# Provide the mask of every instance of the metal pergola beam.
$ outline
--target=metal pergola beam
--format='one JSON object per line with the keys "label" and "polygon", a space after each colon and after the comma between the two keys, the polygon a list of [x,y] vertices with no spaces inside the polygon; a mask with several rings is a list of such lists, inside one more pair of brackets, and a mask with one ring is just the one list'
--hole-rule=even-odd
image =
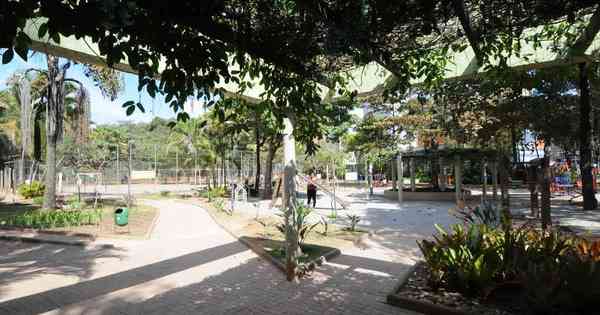
{"label": "metal pergola beam", "polygon": [[[600,8],[589,19],[590,23],[576,42],[577,50],[568,49],[557,49],[551,41],[541,42],[541,47],[537,48],[531,43],[524,40],[520,43],[522,47],[518,56],[512,55],[507,61],[507,66],[514,69],[538,69],[596,61],[592,56],[600,51],[600,37],[597,32],[600,27]],[[66,37],[61,36],[60,43],[56,43],[47,36],[40,38],[38,34],[38,27],[47,19],[40,18],[28,21],[24,31],[32,40],[31,49],[86,63],[98,65],[106,65],[104,56],[100,55],[98,47],[91,39],[86,37],[78,39],[73,36]],[[386,82],[394,76],[389,71],[379,64],[374,62],[345,72],[350,77],[349,88],[356,91],[360,95],[376,94],[381,92]],[[485,69],[481,68],[478,63],[473,49],[469,46],[464,51],[452,53],[449,63],[446,68],[445,79],[464,79],[484,73]],[[245,90],[242,94],[238,85],[232,82],[228,83],[221,82],[218,87],[224,89],[227,95],[243,98],[252,102],[259,102],[265,89],[254,79],[253,88]],[[138,74],[125,60],[113,66],[117,70],[134,74]],[[542,27],[538,27],[524,31],[524,37],[540,31]],[[321,86],[321,97],[326,98],[329,92],[328,88]],[[411,81],[414,86],[424,82],[424,78],[419,78]]]}

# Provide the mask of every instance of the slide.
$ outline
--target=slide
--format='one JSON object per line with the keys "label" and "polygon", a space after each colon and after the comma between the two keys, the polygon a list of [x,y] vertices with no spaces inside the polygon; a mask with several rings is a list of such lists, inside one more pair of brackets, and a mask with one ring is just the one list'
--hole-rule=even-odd
{"label": "slide", "polygon": [[[343,209],[347,210],[349,209],[351,204],[345,200],[336,195],[335,199],[338,205],[340,205]],[[314,182],[315,185],[322,191],[331,198],[335,197],[334,196],[333,192],[328,188],[323,185],[319,184],[318,182]],[[304,183],[308,183],[309,179],[309,177],[304,175],[298,175],[297,177],[301,179]]]}

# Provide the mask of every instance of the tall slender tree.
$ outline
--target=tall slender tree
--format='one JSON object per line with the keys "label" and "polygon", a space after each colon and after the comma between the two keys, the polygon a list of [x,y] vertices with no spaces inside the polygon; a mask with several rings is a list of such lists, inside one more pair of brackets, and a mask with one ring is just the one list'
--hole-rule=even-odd
{"label": "tall slender tree", "polygon": [[[44,105],[46,141],[46,163],[45,182],[46,190],[44,196],[44,208],[52,209],[56,208],[56,190],[57,168],[57,159],[56,155],[57,145],[62,139],[64,130],[65,112],[65,102],[69,92],[67,88],[67,83],[70,82],[77,84],[78,88],[77,96],[74,102],[74,111],[85,117],[89,117],[89,102],[88,93],[81,82],[71,78],[67,78],[67,71],[71,66],[71,62],[67,61],[60,65],[60,58],[49,53],[46,57],[47,61],[47,68],[43,70],[39,69],[29,69],[36,71],[46,78],[43,88],[44,100],[40,103]],[[119,76],[114,70],[102,70],[98,68],[93,68],[88,72],[90,75],[101,72],[107,75],[103,76],[92,77],[99,86],[105,84],[113,86],[121,86],[121,81]],[[110,97],[114,99],[120,88],[111,90]]]}

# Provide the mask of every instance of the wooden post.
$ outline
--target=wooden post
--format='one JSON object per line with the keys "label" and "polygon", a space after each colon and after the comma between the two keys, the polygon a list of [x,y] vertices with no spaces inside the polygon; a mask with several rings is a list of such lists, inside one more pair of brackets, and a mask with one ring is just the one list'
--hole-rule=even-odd
{"label": "wooden post", "polygon": [[539,200],[538,185],[542,187],[541,178],[537,173],[538,165],[530,165],[528,168],[528,187],[530,191],[530,215],[535,218],[539,217],[538,216],[539,210]]}
{"label": "wooden post", "polygon": [[411,157],[409,161],[410,175],[410,179],[411,191],[414,192],[416,191],[416,187],[415,170],[415,161],[413,157]]}
{"label": "wooden post", "polygon": [[487,196],[487,160],[484,158],[482,161],[481,167],[482,187],[482,194],[481,201],[483,204],[486,200]]}
{"label": "wooden post", "polygon": [[403,168],[402,157],[402,153],[399,149],[397,160],[397,164],[398,182],[398,202],[400,206],[402,206],[403,200]]}
{"label": "wooden post", "polygon": [[497,161],[493,161],[491,165],[492,184],[493,200],[496,201],[497,201],[498,186],[498,176]]}
{"label": "wooden post", "polygon": [[393,160],[391,161],[392,171],[392,191],[395,191],[397,189],[396,168],[396,162],[395,164]]}
{"label": "wooden post", "polygon": [[369,197],[373,195],[373,166],[372,162],[369,161],[368,164],[368,176],[367,178],[369,190]]}
{"label": "wooden post", "polygon": [[439,187],[441,191],[446,191],[446,187],[448,179],[448,176],[446,172],[446,167],[444,166],[444,162],[443,157],[439,157],[439,165],[441,174],[441,178]]}
{"label": "wooden post", "polygon": [[460,158],[461,157],[457,155],[455,158],[455,196],[457,204],[462,200],[462,162]]}

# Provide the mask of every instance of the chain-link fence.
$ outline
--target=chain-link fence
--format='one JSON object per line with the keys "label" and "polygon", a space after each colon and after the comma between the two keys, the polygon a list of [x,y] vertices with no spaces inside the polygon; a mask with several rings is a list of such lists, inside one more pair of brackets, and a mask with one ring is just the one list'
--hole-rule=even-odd
{"label": "chain-link fence", "polygon": [[[83,193],[124,194],[130,191],[135,194],[156,193],[163,191],[190,191],[198,186],[228,185],[235,182],[247,184],[254,184],[256,172],[256,161],[253,152],[234,150],[227,152],[221,157],[213,157],[208,161],[202,153],[188,154],[155,146],[150,151],[146,148],[131,146],[129,152],[115,147],[102,161],[99,157],[75,158],[73,153],[67,153],[57,158],[57,193],[62,194]],[[14,192],[20,184],[29,182],[33,180],[44,181],[45,166],[35,161],[17,159],[0,165],[0,190],[4,192]],[[273,173],[278,174],[283,168],[276,162],[273,166]],[[262,186],[265,175],[260,176]],[[263,162],[262,175],[265,171]]]}

